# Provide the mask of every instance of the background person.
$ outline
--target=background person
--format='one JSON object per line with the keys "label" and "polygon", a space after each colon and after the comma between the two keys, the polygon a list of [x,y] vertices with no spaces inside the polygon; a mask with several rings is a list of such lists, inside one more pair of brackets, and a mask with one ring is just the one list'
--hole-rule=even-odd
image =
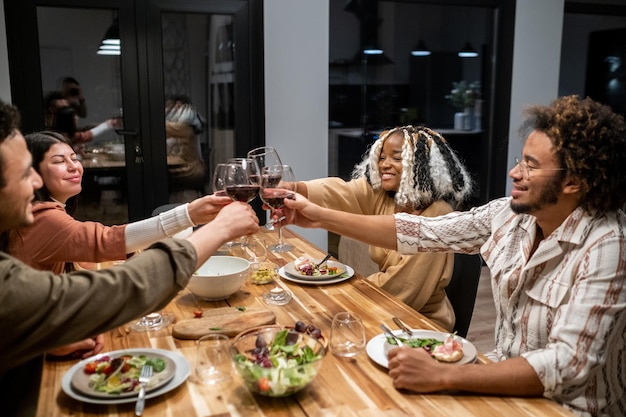
{"label": "background person", "polygon": [[206,178],[206,169],[201,154],[201,150],[198,135],[204,131],[205,121],[186,96],[175,96],[167,100],[166,104],[165,127],[166,133],[167,153],[168,157],[176,157],[179,162],[175,164],[168,164],[169,203],[185,202],[204,194],[204,185]]}
{"label": "background person", "polygon": [[483,206],[434,218],[399,213],[392,216],[361,216],[319,207],[298,195],[296,201],[286,200],[287,221],[306,227],[320,227],[364,241],[408,253],[423,251],[453,251],[467,253],[481,253],[491,273],[497,317],[495,336],[496,347],[491,356],[496,363],[450,366],[433,361],[424,350],[403,347],[389,351],[389,373],[396,388],[424,392],[455,390],[515,396],[544,396],[559,402],[580,416],[621,416],[626,408],[626,369],[624,363],[626,324],[626,216],[622,210],[626,201],[626,122],[608,107],[589,99],[568,96],[557,99],[549,106],[533,106],[528,109],[522,131],[526,140],[521,158],[509,173],[513,181],[511,196],[494,200]]}
{"label": "background person", "polygon": [[[402,126],[384,131],[372,145],[361,163],[356,166],[351,181],[346,182],[340,178],[326,178],[298,183],[297,191],[316,203],[326,207],[357,214],[391,214],[402,212],[432,217],[451,212],[470,195],[472,188],[471,181],[466,169],[441,135],[425,127]],[[424,253],[412,255],[403,255],[394,250],[370,245],[369,255],[379,268],[378,272],[371,274],[367,278],[449,331],[453,329],[455,322],[454,312],[445,292],[452,274],[454,259],[453,253]]]}
{"label": "background person", "polygon": [[44,120],[46,129],[48,129],[62,133],[75,145],[82,144],[104,138],[106,133],[121,127],[121,120],[118,118],[111,118],[87,130],[79,130],[77,123],[77,117],[76,110],[70,104],[66,97],[59,91],[52,91],[45,96],[44,101],[44,110],[45,108]]}
{"label": "background person", "polygon": [[87,108],[81,85],[75,77],[68,76],[63,79],[61,85],[61,91],[63,95],[68,102],[70,107],[72,107],[75,111],[77,116],[83,119],[87,117]]}
{"label": "background person", "polygon": [[[38,271],[5,253],[0,251],[0,332],[3,336],[0,340],[0,398],[4,415],[35,416],[43,355],[47,351],[110,330],[148,313],[162,308],[186,286],[193,272],[209,258],[223,243],[258,231],[258,219],[251,207],[243,203],[234,202],[224,207],[213,220],[185,239],[163,239],[122,265],[99,271],[78,271],[68,274],[55,274],[49,271]],[[0,222],[0,232],[28,225],[33,222],[32,201],[34,191],[42,186],[41,177],[34,171],[24,138],[18,129],[19,113],[15,107],[0,102]]]}

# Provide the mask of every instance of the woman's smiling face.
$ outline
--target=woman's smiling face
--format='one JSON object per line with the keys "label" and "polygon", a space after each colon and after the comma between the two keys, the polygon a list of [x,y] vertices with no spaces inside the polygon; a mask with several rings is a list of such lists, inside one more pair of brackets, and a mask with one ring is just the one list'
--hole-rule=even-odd
{"label": "woman's smiling face", "polygon": [[39,163],[39,170],[44,183],[49,192],[51,197],[64,204],[69,198],[81,193],[81,184],[83,172],[83,168],[76,154],[70,146],[64,143],[58,143],[51,146],[44,156],[43,160]]}
{"label": "woman's smiling face", "polygon": [[398,191],[402,174],[402,147],[404,140],[404,136],[402,132],[395,132],[388,137],[383,144],[382,150],[379,157],[378,166],[380,172],[382,188],[386,191]]}

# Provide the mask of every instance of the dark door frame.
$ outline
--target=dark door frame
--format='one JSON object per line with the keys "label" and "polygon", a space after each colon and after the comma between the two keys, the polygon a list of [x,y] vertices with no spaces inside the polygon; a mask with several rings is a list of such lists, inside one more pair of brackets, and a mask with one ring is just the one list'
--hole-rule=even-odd
{"label": "dark door frame", "polygon": [[[248,149],[264,144],[263,26],[263,0],[216,0],[194,1],[160,0],[93,0],[87,3],[81,0],[4,0],[12,101],[20,110],[22,117],[22,131],[29,132],[43,129],[43,96],[36,10],[37,6],[106,9],[115,9],[119,11],[120,26],[135,27],[135,31],[121,31],[123,50],[121,65],[123,83],[122,98],[124,106],[125,130],[140,131],[138,138],[126,138],[129,210],[129,221],[148,217],[154,208],[167,202],[166,155],[164,131],[164,102],[162,73],[154,68],[162,68],[160,12],[165,11],[200,13],[234,14],[235,20],[236,63],[237,61],[235,100],[235,151],[237,155],[245,154]],[[144,164],[133,164],[135,142],[143,148]]]}

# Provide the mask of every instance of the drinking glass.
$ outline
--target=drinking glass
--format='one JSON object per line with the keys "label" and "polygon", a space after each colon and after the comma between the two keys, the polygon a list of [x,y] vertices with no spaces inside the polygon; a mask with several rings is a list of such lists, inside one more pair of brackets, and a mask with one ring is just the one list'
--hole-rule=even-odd
{"label": "drinking glass", "polygon": [[223,163],[218,163],[215,168],[214,173],[212,180],[212,187],[214,195],[219,196],[227,196],[224,182],[226,175],[226,171],[229,164]]}
{"label": "drinking glass", "polygon": [[194,371],[197,381],[209,385],[215,385],[230,379],[232,375],[232,368],[231,359],[229,355],[230,340],[226,335],[215,333],[201,337],[197,342],[196,359]]}
{"label": "drinking glass", "polygon": [[226,174],[224,178],[224,184],[227,195],[231,197],[235,201],[245,202],[250,203],[258,194],[260,185],[259,182],[259,171],[257,163],[254,159],[246,159],[242,158],[234,162],[227,163]]}
{"label": "drinking glass", "polygon": [[359,354],[365,347],[366,343],[365,330],[361,319],[353,313],[347,312],[339,312],[334,316],[331,329],[329,346],[332,353],[337,356],[345,358],[351,358]]}
{"label": "drinking glass", "polygon": [[[261,171],[262,170],[267,167],[276,166],[282,166],[282,162],[275,148],[268,146],[253,149],[247,153],[247,157],[255,159]],[[274,228],[273,224],[275,220],[271,219],[265,223],[265,228],[268,230],[273,230]]]}
{"label": "drinking glass", "polygon": [[[272,209],[272,217],[281,217],[285,198],[295,199],[296,183],[293,171],[289,165],[283,165],[281,166],[271,166],[262,169],[261,180],[261,187],[260,196],[263,202]],[[283,241],[282,230],[282,226],[278,230],[278,243],[267,248],[274,253],[287,252],[295,248],[294,246]]]}
{"label": "drinking glass", "polygon": [[[212,188],[214,195],[219,196],[227,196],[225,184],[225,178],[227,174],[228,163],[218,163],[215,168],[212,180]],[[220,246],[215,254],[226,254],[230,253],[230,250],[236,243],[232,241],[229,241]]]}

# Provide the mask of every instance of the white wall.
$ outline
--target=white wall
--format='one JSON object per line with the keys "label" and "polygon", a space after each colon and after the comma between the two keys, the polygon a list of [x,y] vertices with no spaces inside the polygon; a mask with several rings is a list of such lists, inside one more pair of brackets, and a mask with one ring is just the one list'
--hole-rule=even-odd
{"label": "white wall", "polygon": [[[297,179],[303,180],[324,177],[328,171],[328,90],[329,0],[264,0],[265,79],[266,143],[278,150],[283,162],[292,166]],[[321,248],[327,251],[327,232],[320,230],[293,229]]]}
{"label": "white wall", "polygon": [[[515,22],[515,32],[512,81],[508,157],[508,167],[512,167],[515,158],[521,154],[523,143],[517,133],[522,120],[522,109],[526,106],[532,104],[548,104],[558,96],[561,41],[563,20],[564,0],[517,0]],[[507,180],[506,195],[510,195],[512,184],[511,180]]]}

